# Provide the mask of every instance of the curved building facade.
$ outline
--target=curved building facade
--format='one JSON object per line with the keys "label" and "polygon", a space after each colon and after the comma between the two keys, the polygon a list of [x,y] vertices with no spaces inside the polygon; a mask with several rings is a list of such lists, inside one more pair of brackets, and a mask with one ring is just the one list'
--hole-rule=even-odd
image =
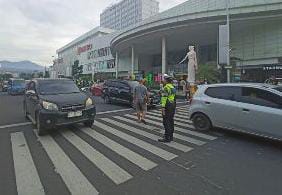
{"label": "curved building facade", "polygon": [[[219,25],[226,24],[226,0],[190,0],[186,2],[139,23],[116,34],[111,42],[111,46],[112,52],[116,59],[116,70],[119,76],[138,74],[144,74],[150,73],[156,75],[163,73],[172,73],[184,76],[187,74],[187,64],[178,64],[186,54],[189,45],[194,45],[197,51],[199,64],[217,64],[218,46],[218,34]],[[231,63],[236,69],[236,73],[242,78],[247,76],[250,80],[261,81],[274,74],[282,76],[282,0],[237,0],[235,1],[230,1],[230,47]]]}

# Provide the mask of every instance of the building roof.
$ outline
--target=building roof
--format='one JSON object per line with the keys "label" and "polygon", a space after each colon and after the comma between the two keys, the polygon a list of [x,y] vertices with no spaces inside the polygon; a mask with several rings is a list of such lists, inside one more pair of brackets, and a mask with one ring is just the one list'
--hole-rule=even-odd
{"label": "building roof", "polygon": [[59,53],[83,41],[91,36],[93,36],[99,33],[103,33],[108,34],[115,32],[115,30],[102,27],[95,27],[95,28],[89,31],[77,38],[61,48],[56,51],[58,53]]}
{"label": "building roof", "polygon": [[[112,43],[113,45],[120,40],[130,36],[138,33],[142,33],[151,29],[161,28],[159,27],[171,24],[175,24],[188,21],[192,21],[197,19],[206,18],[210,18],[218,16],[226,16],[226,5],[227,0],[189,0],[181,4],[142,21],[130,27],[123,30],[113,39]],[[230,15],[245,14],[261,12],[273,11],[278,10],[282,10],[282,0],[230,0]]]}

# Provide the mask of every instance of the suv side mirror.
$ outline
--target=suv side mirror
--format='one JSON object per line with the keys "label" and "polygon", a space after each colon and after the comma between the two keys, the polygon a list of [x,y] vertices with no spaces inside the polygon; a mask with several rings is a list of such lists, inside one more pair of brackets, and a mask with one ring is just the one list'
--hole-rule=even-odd
{"label": "suv side mirror", "polygon": [[35,91],[33,90],[27,90],[25,93],[25,94],[30,96],[31,95],[36,95]]}

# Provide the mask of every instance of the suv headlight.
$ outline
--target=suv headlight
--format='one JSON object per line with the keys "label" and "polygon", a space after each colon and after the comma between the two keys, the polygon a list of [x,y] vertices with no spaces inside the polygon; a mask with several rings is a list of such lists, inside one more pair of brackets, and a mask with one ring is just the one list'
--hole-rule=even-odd
{"label": "suv headlight", "polygon": [[85,106],[88,107],[92,106],[93,104],[93,102],[91,98],[88,98],[86,101]]}
{"label": "suv headlight", "polygon": [[58,106],[55,104],[50,102],[44,101],[42,103],[44,109],[54,111],[58,111]]}

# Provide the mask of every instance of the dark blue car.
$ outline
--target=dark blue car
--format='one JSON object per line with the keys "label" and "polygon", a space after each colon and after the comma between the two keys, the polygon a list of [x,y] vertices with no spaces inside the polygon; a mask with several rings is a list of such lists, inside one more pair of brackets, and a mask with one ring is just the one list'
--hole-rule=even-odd
{"label": "dark blue car", "polygon": [[8,82],[8,88],[7,90],[8,94],[13,95],[19,95],[24,94],[25,88],[25,80],[21,79],[10,79]]}

